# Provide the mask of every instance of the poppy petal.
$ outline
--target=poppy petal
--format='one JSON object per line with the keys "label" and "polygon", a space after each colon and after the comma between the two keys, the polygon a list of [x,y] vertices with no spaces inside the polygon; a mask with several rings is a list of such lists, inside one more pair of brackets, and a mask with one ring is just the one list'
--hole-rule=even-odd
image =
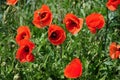
{"label": "poppy petal", "polygon": [[31,62],[35,59],[34,58],[33,54],[31,54],[34,47],[34,43],[30,42],[32,41],[26,40],[25,39],[20,42],[20,46],[17,51],[16,54],[16,60],[17,58],[20,62],[24,63],[25,62]]}
{"label": "poppy petal", "polygon": [[29,62],[33,62],[34,60],[34,55],[31,53],[26,56],[26,60]]}
{"label": "poppy petal", "polygon": [[59,45],[63,43],[65,41],[66,37],[65,31],[60,27],[56,25],[53,25],[53,24],[49,26],[48,33],[48,38],[50,42],[54,45]]}
{"label": "poppy petal", "polygon": [[46,26],[49,26],[52,22],[52,13],[47,5],[42,5],[42,7],[34,12],[34,17],[32,23],[38,28],[42,28]]}
{"label": "poppy petal", "polygon": [[63,23],[65,23],[66,27],[67,30],[74,35],[75,34],[76,34],[81,30],[83,23],[83,19],[82,18],[78,18],[78,17],[71,13],[67,13],[69,14],[66,14],[65,19],[64,17]]}
{"label": "poppy petal", "polygon": [[18,44],[19,45],[21,41],[25,39],[28,40],[29,40],[31,36],[29,27],[27,26],[20,26],[17,30],[17,34],[15,40],[16,38],[16,41]]}
{"label": "poppy petal", "polygon": [[104,27],[105,22],[104,18],[101,14],[97,13],[93,13],[89,15],[86,17],[86,24],[88,28],[91,32],[91,33],[95,34],[97,31],[98,30],[99,30]]}
{"label": "poppy petal", "polygon": [[78,58],[73,59],[69,64],[68,64],[64,70],[64,75],[68,78],[77,78],[81,76],[82,74],[82,64]]}
{"label": "poppy petal", "polygon": [[19,0],[7,0],[7,5],[15,5],[18,1]]}
{"label": "poppy petal", "polygon": [[108,3],[107,1],[106,6],[109,10],[114,11],[118,8],[118,5],[120,5],[120,0],[108,0]]}
{"label": "poppy petal", "polygon": [[112,59],[116,59],[120,56],[120,52],[119,45],[118,46],[116,42],[112,42],[110,45],[109,49],[110,55],[110,56]]}

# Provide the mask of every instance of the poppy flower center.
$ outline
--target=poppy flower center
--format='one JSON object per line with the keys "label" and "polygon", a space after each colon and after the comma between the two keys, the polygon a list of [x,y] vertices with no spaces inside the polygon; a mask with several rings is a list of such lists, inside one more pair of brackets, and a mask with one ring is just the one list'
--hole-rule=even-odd
{"label": "poppy flower center", "polygon": [[120,51],[120,45],[117,44],[117,51]]}
{"label": "poppy flower center", "polygon": [[118,0],[113,0],[110,2],[114,2]]}
{"label": "poppy flower center", "polygon": [[57,39],[58,37],[57,33],[55,32],[53,32],[50,37],[53,39]]}
{"label": "poppy flower center", "polygon": [[119,51],[120,51],[120,48],[116,49]]}
{"label": "poppy flower center", "polygon": [[69,22],[69,26],[72,27],[76,27],[77,25],[74,21],[70,20]]}
{"label": "poppy flower center", "polygon": [[21,33],[21,40],[25,38],[26,34],[27,33],[23,33],[22,35]]}
{"label": "poppy flower center", "polygon": [[42,13],[40,16],[41,19],[45,18],[46,14],[47,13]]}
{"label": "poppy flower center", "polygon": [[29,47],[27,46],[24,47],[24,52],[29,53]]}

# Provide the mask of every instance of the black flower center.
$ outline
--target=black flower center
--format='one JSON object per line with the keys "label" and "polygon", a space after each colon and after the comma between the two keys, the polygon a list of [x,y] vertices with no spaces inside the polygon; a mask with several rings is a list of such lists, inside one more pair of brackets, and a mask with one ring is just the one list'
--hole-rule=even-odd
{"label": "black flower center", "polygon": [[77,27],[77,25],[74,21],[70,20],[69,22],[69,26],[72,27]]}
{"label": "black flower center", "polygon": [[58,37],[57,33],[55,32],[53,32],[50,37],[50,38],[55,39],[59,38]]}
{"label": "black flower center", "polygon": [[113,0],[110,2],[116,2],[118,0]]}
{"label": "black flower center", "polygon": [[118,1],[116,0],[112,0],[112,2]]}
{"label": "black flower center", "polygon": [[119,51],[120,51],[120,48],[116,49]]}
{"label": "black flower center", "polygon": [[41,19],[45,18],[46,14],[47,13],[42,13],[40,16]]}
{"label": "black flower center", "polygon": [[29,53],[29,47],[27,46],[24,47],[24,52]]}
{"label": "black flower center", "polygon": [[25,38],[26,34],[27,33],[22,33],[21,36],[21,40]]}

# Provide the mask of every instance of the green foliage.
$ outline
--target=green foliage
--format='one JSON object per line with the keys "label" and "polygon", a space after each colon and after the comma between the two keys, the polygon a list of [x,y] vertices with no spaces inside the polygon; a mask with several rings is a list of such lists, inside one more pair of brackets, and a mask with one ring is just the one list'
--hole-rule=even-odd
{"label": "green foliage", "polygon": [[[120,11],[120,7],[114,12],[107,10],[106,5],[106,0],[19,0],[19,2],[14,6],[10,6],[6,5],[6,1],[2,0],[0,2],[0,65],[0,80],[66,80],[68,79],[64,77],[63,71],[65,67],[74,57],[79,57],[83,65],[83,73],[81,77],[74,80],[119,80],[120,76],[120,67],[119,60],[112,60],[109,56],[109,44],[112,42],[116,42],[120,43]],[[38,29],[32,24],[33,16],[34,11],[42,6],[42,4],[47,4],[50,8],[53,14],[53,24],[56,24],[64,28],[66,32],[67,38],[63,45],[57,46],[52,45],[48,40],[47,35],[47,27],[42,29]],[[16,32],[17,28],[22,25],[26,25],[30,27],[31,32],[32,36],[31,41],[35,42],[35,48],[33,52],[35,56],[35,62],[31,63],[26,63],[22,64],[18,61],[15,58],[15,56],[18,46],[15,41]],[[87,27],[85,23],[85,17],[91,13],[93,12],[98,12],[102,14],[105,18],[106,22],[106,24],[102,30],[98,31],[95,35],[91,34]],[[79,17],[84,19],[84,24],[82,30],[76,35],[72,35],[65,29],[65,25],[63,23],[63,19],[66,14],[67,13],[73,13]]]}

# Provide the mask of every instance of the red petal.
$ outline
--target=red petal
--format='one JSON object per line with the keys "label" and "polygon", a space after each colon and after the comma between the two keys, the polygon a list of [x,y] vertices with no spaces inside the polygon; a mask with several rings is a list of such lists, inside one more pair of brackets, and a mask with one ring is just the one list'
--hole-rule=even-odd
{"label": "red petal", "polygon": [[31,52],[31,54],[28,54],[26,57],[27,61],[29,62],[33,62],[34,60],[34,56]]}
{"label": "red petal", "polygon": [[78,18],[78,17],[71,13],[67,13],[69,14],[66,14],[65,19],[64,17],[63,23],[65,23],[66,28],[69,32],[73,34],[73,35],[78,33],[81,29],[83,24],[83,19],[82,18]]}
{"label": "red petal", "polygon": [[7,0],[7,5],[15,5],[18,1],[19,0]]}
{"label": "red petal", "polygon": [[64,70],[64,75],[68,78],[76,78],[81,76],[82,74],[82,64],[78,58],[73,59],[69,64],[68,64]]}
{"label": "red petal", "polygon": [[[66,37],[65,31],[59,26],[53,24],[49,26],[48,33],[48,38],[50,42],[54,45],[59,45],[63,43],[65,41]],[[55,36],[57,36],[56,39],[54,39],[51,37],[53,32],[56,32],[57,35]]]}
{"label": "red petal", "polygon": [[32,23],[37,27],[40,28],[44,28],[42,27],[49,26],[52,22],[52,13],[47,5],[42,5],[42,7],[34,12],[34,15]]}

